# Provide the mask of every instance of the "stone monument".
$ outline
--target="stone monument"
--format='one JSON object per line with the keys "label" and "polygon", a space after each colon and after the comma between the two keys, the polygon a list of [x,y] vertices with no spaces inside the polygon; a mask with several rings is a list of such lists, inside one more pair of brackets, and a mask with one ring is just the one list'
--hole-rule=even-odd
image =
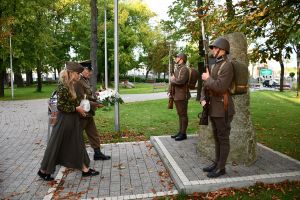
{"label": "stone monument", "polygon": [[[250,165],[256,160],[256,141],[255,132],[252,124],[250,110],[250,100],[249,89],[247,94],[237,95],[233,95],[233,99],[236,113],[231,124],[232,127],[230,137],[230,151],[229,156],[227,162],[239,164]],[[235,58],[238,62],[244,62],[248,67],[249,63],[247,56],[247,42],[245,36],[241,33],[234,33],[223,36],[228,40],[230,44],[230,53],[229,58]],[[208,126],[200,125],[198,132],[199,138],[198,147],[198,151],[200,155],[208,158],[214,160],[215,155],[213,133],[212,134],[211,121]]]}

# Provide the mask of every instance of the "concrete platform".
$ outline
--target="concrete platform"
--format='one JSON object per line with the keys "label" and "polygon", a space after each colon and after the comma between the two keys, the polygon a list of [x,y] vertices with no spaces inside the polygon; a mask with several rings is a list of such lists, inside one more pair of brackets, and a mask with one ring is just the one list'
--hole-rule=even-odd
{"label": "concrete platform", "polygon": [[257,182],[274,183],[286,180],[300,180],[300,162],[283,154],[273,150],[260,144],[257,145],[258,154],[258,158],[254,164],[248,167],[234,164],[226,164],[226,175],[212,179],[207,177],[205,172],[201,171],[203,167],[211,163],[211,161],[197,153],[197,145],[198,139],[197,135],[188,136],[188,137],[188,139],[180,142],[176,142],[168,136],[159,136],[151,137],[151,141],[161,158],[169,172],[179,192],[181,191],[189,194],[195,192],[205,192],[214,191],[222,188],[235,187],[247,187],[253,185]]}

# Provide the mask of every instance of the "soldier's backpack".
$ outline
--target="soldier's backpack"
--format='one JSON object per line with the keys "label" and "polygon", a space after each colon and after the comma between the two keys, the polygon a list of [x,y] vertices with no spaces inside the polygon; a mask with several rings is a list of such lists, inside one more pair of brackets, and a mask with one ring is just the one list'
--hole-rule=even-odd
{"label": "soldier's backpack", "polygon": [[[230,61],[233,67],[234,76],[233,79],[230,89],[230,93],[233,95],[243,94],[247,93],[249,85],[248,86],[249,73],[247,65],[242,62],[235,60],[237,59],[235,59],[230,60]],[[225,62],[223,63],[218,72],[218,75],[223,65],[224,67]]]}
{"label": "soldier's backpack", "polygon": [[189,71],[189,75],[188,86],[189,89],[195,89],[196,84],[198,80],[198,71],[194,68],[188,67]]}

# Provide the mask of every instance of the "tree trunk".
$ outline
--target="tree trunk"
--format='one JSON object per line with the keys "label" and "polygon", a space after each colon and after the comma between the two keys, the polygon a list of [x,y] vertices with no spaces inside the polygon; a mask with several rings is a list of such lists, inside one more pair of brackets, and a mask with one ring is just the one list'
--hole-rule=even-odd
{"label": "tree trunk", "polygon": [[280,59],[280,62],[279,60],[281,70],[280,73],[280,92],[283,92],[283,88],[284,74],[284,64],[282,59]]}
{"label": "tree trunk", "polygon": [[33,81],[32,70],[28,70],[26,73],[26,85],[28,86],[33,84]]}
{"label": "tree trunk", "polygon": [[4,97],[4,91],[5,79],[6,73],[5,69],[3,65],[3,61],[4,60],[0,59],[0,97]]}
{"label": "tree trunk", "polygon": [[146,71],[145,79],[148,79],[148,75],[150,71],[150,69]]}
{"label": "tree trunk", "polygon": [[93,92],[95,92],[97,87],[98,68],[97,63],[97,42],[98,44],[97,37],[97,19],[98,15],[97,4],[97,0],[90,0],[91,14],[91,47],[90,51],[91,63],[93,67],[93,74],[91,78],[91,83]]}
{"label": "tree trunk", "polygon": [[233,5],[232,0],[226,0],[227,14],[227,20],[230,21],[234,18],[235,12]]}
{"label": "tree trunk", "polygon": [[37,70],[37,86],[36,91],[38,92],[42,92],[42,79],[41,74],[42,76],[41,68],[40,64],[41,65],[40,61],[39,63],[38,61]]}
{"label": "tree trunk", "polygon": [[300,44],[299,44],[296,46],[297,50],[296,48],[297,60],[297,88],[296,86],[297,92],[297,97],[300,98],[300,93],[299,95],[300,91]]}
{"label": "tree trunk", "polygon": [[24,87],[24,82],[22,76],[20,72],[15,72],[14,77],[15,85],[16,83],[17,87]]}

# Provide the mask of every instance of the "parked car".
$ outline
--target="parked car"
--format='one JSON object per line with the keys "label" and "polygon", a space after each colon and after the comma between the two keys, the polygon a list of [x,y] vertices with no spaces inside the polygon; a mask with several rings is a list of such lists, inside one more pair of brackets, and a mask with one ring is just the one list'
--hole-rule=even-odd
{"label": "parked car", "polygon": [[274,87],[278,86],[278,82],[277,82],[273,80],[274,81],[270,80],[265,80],[263,83],[263,87]]}

